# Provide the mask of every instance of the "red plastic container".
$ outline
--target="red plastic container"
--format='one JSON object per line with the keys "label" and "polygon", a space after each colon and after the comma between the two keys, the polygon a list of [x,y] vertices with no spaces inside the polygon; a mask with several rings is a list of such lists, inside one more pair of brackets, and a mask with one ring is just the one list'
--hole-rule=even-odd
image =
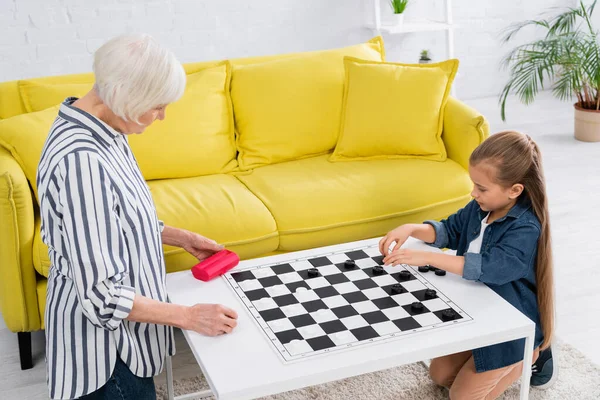
{"label": "red plastic container", "polygon": [[195,278],[205,282],[223,274],[237,265],[240,260],[237,254],[228,250],[221,250],[192,267],[192,272]]}

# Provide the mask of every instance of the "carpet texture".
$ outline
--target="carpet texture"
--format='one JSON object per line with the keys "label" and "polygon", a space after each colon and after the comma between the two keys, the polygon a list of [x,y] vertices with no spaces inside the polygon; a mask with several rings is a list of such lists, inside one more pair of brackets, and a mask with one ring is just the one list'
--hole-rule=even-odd
{"label": "carpet texture", "polygon": [[[312,399],[335,400],[351,399],[394,400],[404,399],[417,400],[437,400],[448,399],[448,391],[433,384],[428,376],[428,371],[421,363],[417,363],[359,376],[325,384],[292,391],[262,398],[264,400],[291,400]],[[594,364],[580,352],[571,346],[559,341],[554,346],[560,367],[558,379],[552,388],[545,390],[530,389],[530,400],[600,400],[600,367]],[[198,391],[209,388],[203,376],[175,381],[175,396]],[[506,400],[519,398],[520,383],[516,383],[498,399]],[[167,400],[166,385],[157,385],[157,398]]]}

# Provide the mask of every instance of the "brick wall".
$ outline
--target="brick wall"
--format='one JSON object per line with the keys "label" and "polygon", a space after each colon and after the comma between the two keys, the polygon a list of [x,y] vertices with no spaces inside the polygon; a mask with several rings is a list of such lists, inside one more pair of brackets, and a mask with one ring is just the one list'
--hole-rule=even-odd
{"label": "brick wall", "polygon": [[[375,34],[364,26],[372,16],[371,0],[100,0],[0,0],[0,81],[59,74],[90,71],[93,52],[108,38],[124,32],[145,32],[151,34],[175,52],[182,62],[322,49],[344,46],[367,40]],[[455,55],[461,62],[456,83],[457,95],[463,99],[498,95],[507,76],[499,69],[499,62],[509,47],[500,47],[499,32],[513,21],[534,17],[548,7],[573,5],[577,0],[453,0],[453,13],[457,27],[455,34]],[[403,35],[384,35],[389,61],[416,62],[421,49],[429,49],[435,60],[445,59],[445,32],[432,32]],[[443,19],[443,0],[412,0],[406,11],[406,21],[427,17]],[[383,13],[390,13],[386,0],[381,0]]]}

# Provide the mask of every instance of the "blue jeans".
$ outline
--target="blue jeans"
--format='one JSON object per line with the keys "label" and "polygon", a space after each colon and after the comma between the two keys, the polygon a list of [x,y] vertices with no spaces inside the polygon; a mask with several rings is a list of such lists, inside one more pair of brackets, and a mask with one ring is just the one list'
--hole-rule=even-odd
{"label": "blue jeans", "polygon": [[82,400],[156,400],[156,395],[154,381],[152,377],[146,378],[142,378],[134,375],[124,362],[118,356],[113,373],[104,386],[94,392],[79,398]]}

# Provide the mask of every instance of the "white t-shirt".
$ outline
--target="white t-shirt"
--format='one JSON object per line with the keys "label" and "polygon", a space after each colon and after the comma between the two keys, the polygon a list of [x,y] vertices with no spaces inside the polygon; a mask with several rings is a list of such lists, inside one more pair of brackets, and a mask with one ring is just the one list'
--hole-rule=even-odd
{"label": "white t-shirt", "polygon": [[491,224],[486,223],[490,214],[489,212],[481,222],[481,230],[479,236],[472,241],[471,242],[468,247],[467,252],[472,253],[480,253],[483,238],[485,229]]}

